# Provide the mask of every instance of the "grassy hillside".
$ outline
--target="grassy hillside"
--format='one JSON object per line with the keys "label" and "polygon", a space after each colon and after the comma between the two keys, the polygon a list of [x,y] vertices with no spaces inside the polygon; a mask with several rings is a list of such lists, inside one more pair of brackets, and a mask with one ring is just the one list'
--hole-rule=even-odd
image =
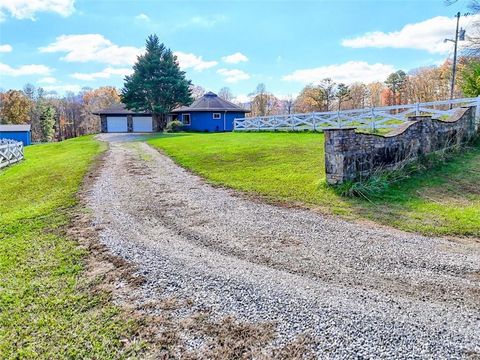
{"label": "grassy hillside", "polygon": [[369,199],[347,199],[338,195],[336,191],[325,184],[324,151],[324,141],[323,134],[309,133],[231,133],[203,134],[186,133],[182,134],[163,135],[150,139],[149,143],[165,152],[181,165],[197,173],[213,183],[264,196],[271,200],[301,203],[328,213],[340,214],[349,217],[370,219],[406,230],[439,235],[459,235],[480,236],[480,144],[477,144],[454,160],[421,174],[416,175],[395,185]]}
{"label": "grassy hillside", "polygon": [[123,348],[121,339],[130,336],[135,329],[135,323],[122,320],[119,309],[109,303],[105,294],[90,292],[81,277],[85,253],[76,242],[66,237],[62,229],[70,222],[69,211],[76,203],[75,195],[84,175],[94,159],[105,147],[88,136],[58,143],[30,146],[25,149],[25,161],[0,171],[0,352],[2,358],[40,358],[44,359],[81,358],[120,358],[130,354]]}

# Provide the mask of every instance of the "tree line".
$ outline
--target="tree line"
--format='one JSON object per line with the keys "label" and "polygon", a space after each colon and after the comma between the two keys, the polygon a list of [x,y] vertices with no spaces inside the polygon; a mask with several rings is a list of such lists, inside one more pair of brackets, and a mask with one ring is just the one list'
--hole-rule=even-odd
{"label": "tree line", "polygon": [[[297,96],[289,96],[280,99],[267,90],[265,84],[259,84],[254,92],[250,93],[248,102],[242,104],[251,110],[250,116],[263,116],[296,113],[336,111],[372,107],[376,107],[445,100],[449,99],[452,69],[452,62],[448,60],[438,66],[424,67],[413,70],[407,73],[402,70],[397,71],[389,75],[384,82],[376,82],[366,83],[357,82],[349,85],[334,82],[331,78],[326,78],[319,82],[306,85]],[[470,56],[460,58],[457,66],[459,70],[456,79],[454,98],[480,96],[480,60],[476,57]]]}
{"label": "tree line", "polygon": [[99,132],[100,128],[99,118],[91,113],[120,102],[120,97],[115,87],[105,86],[97,89],[85,88],[78,93],[68,92],[63,96],[53,93],[46,92],[43,88],[28,84],[21,90],[9,90],[5,92],[0,92],[0,124],[31,124],[32,138],[34,142],[58,140]]}
{"label": "tree line", "polygon": [[[202,96],[205,91],[201,86],[195,85],[185,78],[185,73],[180,70],[177,59],[170,50],[160,43],[157,36],[152,35],[147,38],[146,53],[138,57],[133,74],[126,77],[124,86],[120,94],[115,87],[106,86],[95,89],[85,88],[78,93],[68,92],[63,96],[53,93],[47,93],[43,88],[28,84],[21,90],[0,91],[0,124],[31,124],[33,141],[44,141],[61,140],[100,131],[100,120],[93,113],[122,101],[128,109],[152,113],[164,128],[168,113],[177,106],[188,105],[196,98]],[[341,110],[443,100],[449,99],[451,73],[451,63],[448,59],[441,65],[416,69],[407,73],[401,70],[392,73],[382,82],[343,84],[327,78],[318,83],[306,85],[297,96],[289,96],[280,99],[267,90],[266,84],[259,84],[248,97],[248,101],[239,104],[251,110],[250,116],[259,116]],[[461,56],[458,62],[459,75],[456,79],[455,97],[471,97],[480,96],[480,61],[478,55]],[[218,91],[219,96],[229,101],[235,101],[235,97],[227,86]]]}

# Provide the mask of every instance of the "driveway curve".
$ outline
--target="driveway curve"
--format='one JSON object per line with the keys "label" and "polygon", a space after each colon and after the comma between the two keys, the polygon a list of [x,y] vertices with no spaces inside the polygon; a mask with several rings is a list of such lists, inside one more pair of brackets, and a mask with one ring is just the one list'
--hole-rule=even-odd
{"label": "driveway curve", "polygon": [[480,354],[480,250],[478,244],[457,242],[405,233],[380,227],[352,223],[306,210],[277,207],[239,196],[234,191],[211,186],[198,177],[176,165],[172,160],[142,142],[132,142],[132,137],[113,136],[105,134],[99,138],[111,142],[103,166],[88,196],[88,202],[100,231],[101,241],[115,254],[135,264],[138,270],[146,279],[139,296],[147,299],[170,296],[193,300],[195,307],[209,309],[217,315],[231,315],[249,322],[276,321],[279,343],[288,341],[301,334],[308,334],[315,339],[315,350],[319,356],[331,358],[433,358],[461,358]]}

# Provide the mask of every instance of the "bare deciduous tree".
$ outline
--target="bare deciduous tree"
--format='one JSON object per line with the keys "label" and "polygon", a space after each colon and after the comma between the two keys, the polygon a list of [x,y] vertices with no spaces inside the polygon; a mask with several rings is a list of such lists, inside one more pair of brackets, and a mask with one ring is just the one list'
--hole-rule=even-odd
{"label": "bare deciduous tree", "polygon": [[279,102],[277,98],[271,93],[267,92],[265,84],[262,83],[258,84],[255,92],[251,94],[252,98],[251,105],[251,114],[254,116],[264,116],[273,114],[278,112],[279,106]]}
{"label": "bare deciduous tree", "polygon": [[218,95],[219,97],[223,99],[228,101],[232,101],[234,97],[229,87],[223,87],[219,90]]}
{"label": "bare deciduous tree", "polygon": [[191,85],[190,88],[191,94],[194,99],[197,99],[203,96],[205,93],[206,92],[204,88],[200,86],[196,85]]}

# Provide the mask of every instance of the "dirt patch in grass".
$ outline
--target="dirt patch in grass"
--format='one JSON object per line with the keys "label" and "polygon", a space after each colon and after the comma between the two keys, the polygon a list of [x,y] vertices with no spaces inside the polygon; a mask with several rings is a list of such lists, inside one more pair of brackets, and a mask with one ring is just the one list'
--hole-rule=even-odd
{"label": "dirt patch in grass", "polygon": [[275,337],[273,324],[251,324],[237,321],[232,317],[226,317],[219,320],[212,320],[211,314],[207,313],[197,313],[184,321],[184,328],[192,338],[197,338],[202,337],[203,345],[197,350],[188,352],[186,357],[192,359],[249,359],[262,354],[267,346]]}

